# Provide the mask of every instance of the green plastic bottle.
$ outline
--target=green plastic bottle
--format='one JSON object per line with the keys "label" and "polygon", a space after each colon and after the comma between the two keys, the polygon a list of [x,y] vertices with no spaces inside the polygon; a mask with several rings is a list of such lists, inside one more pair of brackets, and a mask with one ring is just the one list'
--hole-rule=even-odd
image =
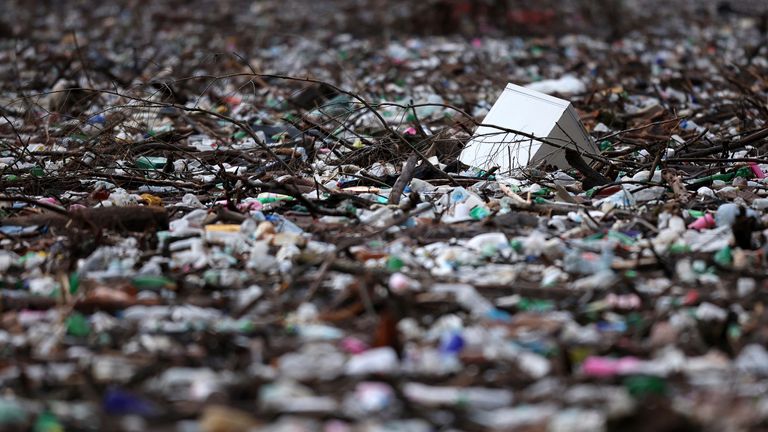
{"label": "green plastic bottle", "polygon": [[58,418],[52,413],[48,411],[44,411],[37,419],[33,427],[33,432],[64,432],[64,428],[59,422]]}
{"label": "green plastic bottle", "polygon": [[79,313],[75,312],[66,319],[67,334],[78,337],[84,337],[89,335],[91,330],[90,325],[86,317]]}

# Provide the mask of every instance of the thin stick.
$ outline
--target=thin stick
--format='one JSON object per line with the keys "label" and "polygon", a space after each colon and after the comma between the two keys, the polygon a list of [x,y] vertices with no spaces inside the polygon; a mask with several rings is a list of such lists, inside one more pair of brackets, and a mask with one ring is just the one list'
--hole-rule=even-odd
{"label": "thin stick", "polygon": [[405,187],[409,184],[413,177],[418,157],[415,155],[411,155],[407,160],[401,173],[394,184],[388,200],[389,204],[398,205]]}

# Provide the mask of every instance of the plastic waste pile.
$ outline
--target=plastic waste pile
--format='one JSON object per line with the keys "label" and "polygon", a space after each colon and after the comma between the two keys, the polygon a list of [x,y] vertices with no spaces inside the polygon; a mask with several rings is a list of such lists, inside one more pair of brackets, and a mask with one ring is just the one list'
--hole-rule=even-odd
{"label": "plastic waste pile", "polygon": [[[84,2],[35,8],[17,1],[0,21],[0,391],[0,431],[255,431],[757,431],[768,425],[768,342],[765,286],[768,227],[768,161],[765,157],[768,56],[759,14],[702,2],[680,2],[678,15],[608,41],[599,32],[555,33],[555,21],[567,19],[543,2],[524,2],[504,16],[529,24],[530,35],[506,35],[467,20],[476,36],[371,35],[363,24],[378,16],[386,26],[411,17],[412,9],[350,6],[336,23],[326,13],[347,3],[319,1],[300,9],[271,1],[212,4],[195,0],[181,6],[167,2]],[[566,155],[567,164],[530,163],[501,170],[494,164],[467,164],[459,157],[507,81],[566,100],[601,153]],[[585,9],[570,16],[575,25],[598,19]],[[623,11],[641,17],[653,9]]]}

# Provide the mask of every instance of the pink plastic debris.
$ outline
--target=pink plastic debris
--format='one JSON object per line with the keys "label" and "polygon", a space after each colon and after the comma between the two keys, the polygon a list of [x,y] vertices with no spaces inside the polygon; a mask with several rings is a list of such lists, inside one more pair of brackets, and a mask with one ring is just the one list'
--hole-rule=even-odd
{"label": "pink plastic debris", "polygon": [[634,371],[640,362],[636,357],[624,357],[619,359],[606,357],[591,356],[586,359],[582,365],[582,371],[585,375],[595,377],[611,377],[617,375],[630,373]]}
{"label": "pink plastic debris", "polygon": [[348,337],[341,340],[341,347],[349,353],[354,354],[358,354],[363,352],[368,349],[368,345],[364,342],[357,338],[353,337]]}
{"label": "pink plastic debris", "polygon": [[248,202],[243,202],[238,204],[237,206],[238,210],[242,212],[249,211],[261,211],[263,208],[263,204],[258,201],[250,201]]}
{"label": "pink plastic debris", "polygon": [[712,214],[708,213],[688,225],[689,228],[698,230],[709,229],[715,227],[716,223],[714,218]]}
{"label": "pink plastic debris", "polygon": [[755,175],[755,177],[761,179],[766,177],[766,175],[756,163],[750,163],[750,168]]}

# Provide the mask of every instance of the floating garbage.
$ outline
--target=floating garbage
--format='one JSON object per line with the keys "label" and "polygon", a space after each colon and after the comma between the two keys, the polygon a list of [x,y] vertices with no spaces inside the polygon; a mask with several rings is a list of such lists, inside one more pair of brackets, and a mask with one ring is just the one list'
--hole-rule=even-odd
{"label": "floating garbage", "polygon": [[[766,306],[768,235],[766,169],[768,52],[765,48],[765,12],[760,2],[623,1],[579,2],[317,0],[312,2],[111,1],[37,2],[6,0],[0,24],[0,431],[240,432],[661,431],[759,431],[768,426],[768,310]],[[522,87],[510,84],[497,100],[499,82],[529,83]]]}

